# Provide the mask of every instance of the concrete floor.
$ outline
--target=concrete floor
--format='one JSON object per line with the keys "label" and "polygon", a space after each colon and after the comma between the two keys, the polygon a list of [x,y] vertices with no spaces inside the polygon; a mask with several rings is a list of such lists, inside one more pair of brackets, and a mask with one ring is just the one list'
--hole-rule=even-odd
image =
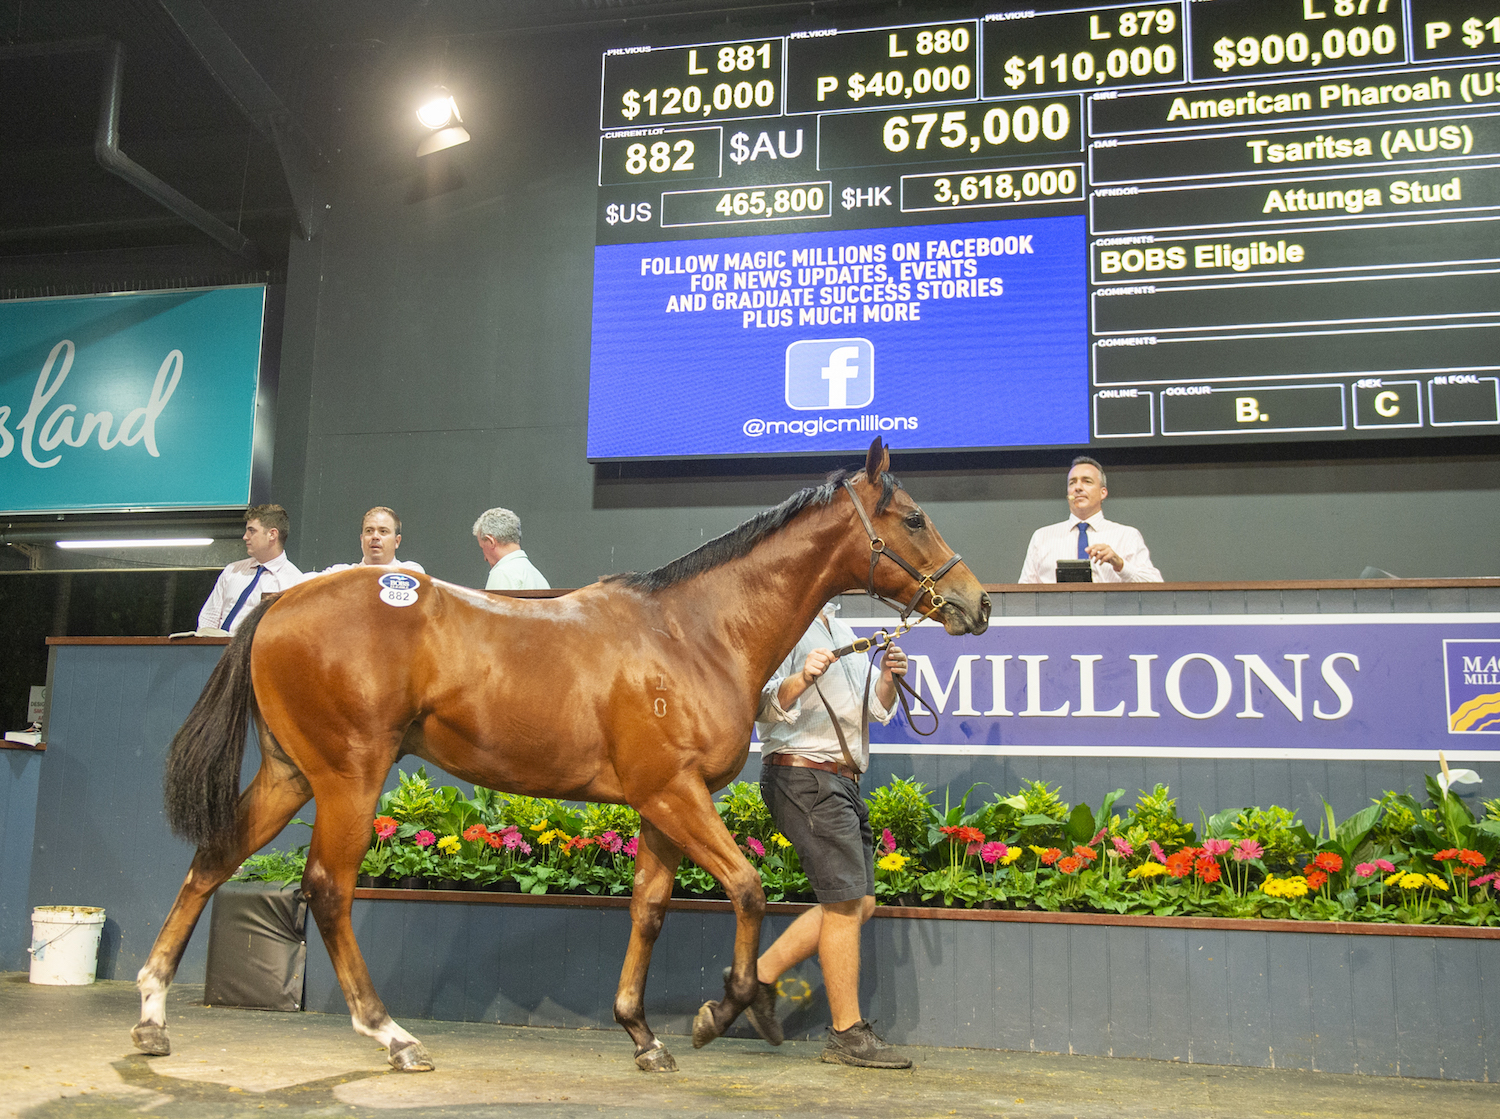
{"label": "concrete floor", "polygon": [[127,1032],[138,1016],[137,995],[129,982],[102,982],[86,987],[32,987],[25,973],[0,973],[0,1016],[10,1057],[0,1071],[0,1114],[30,1117],[150,1116],[154,1119],[217,1119],[225,1116],[486,1117],[522,1115],[534,1119],[602,1113],[627,1119],[669,1116],[842,1117],[1084,1117],[1102,1119],[1288,1116],[1351,1119],[1442,1115],[1443,1119],[1491,1119],[1500,1114],[1500,1086],[960,1049],[909,1049],[917,1067],[903,1072],[853,1069],[819,1063],[820,1043],[790,1042],[775,1050],[758,1041],[723,1039],[697,1052],[685,1038],[666,1038],[682,1069],[675,1075],[647,1075],[636,1070],[624,1032],[574,1031],[408,1020],[439,1066],[432,1074],[399,1074],[386,1069],[383,1051],[354,1034],[343,1016],[212,1009],[195,1004],[202,987],[174,987],[168,1013],[175,1053],[149,1059],[132,1049]]}

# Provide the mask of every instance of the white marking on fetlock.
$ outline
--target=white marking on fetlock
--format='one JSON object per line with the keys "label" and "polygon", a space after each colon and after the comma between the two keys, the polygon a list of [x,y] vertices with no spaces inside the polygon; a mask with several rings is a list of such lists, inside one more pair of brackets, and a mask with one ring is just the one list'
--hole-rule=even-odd
{"label": "white marking on fetlock", "polygon": [[159,980],[154,974],[149,974],[144,967],[137,977],[137,984],[141,994],[142,1005],[141,1020],[144,1024],[148,1022],[160,1026],[165,1025],[165,1002],[170,983]]}
{"label": "white marking on fetlock", "polygon": [[373,1038],[388,1049],[394,1040],[406,1043],[418,1043],[417,1039],[388,1016],[377,1027],[370,1027],[362,1023],[358,1018],[351,1015],[351,1022],[356,1032],[363,1036]]}

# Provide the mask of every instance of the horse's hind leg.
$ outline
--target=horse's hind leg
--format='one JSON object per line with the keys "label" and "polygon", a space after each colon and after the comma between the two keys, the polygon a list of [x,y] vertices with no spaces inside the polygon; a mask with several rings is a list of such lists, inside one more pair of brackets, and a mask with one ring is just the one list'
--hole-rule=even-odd
{"label": "horse's hind leg", "polygon": [[275,837],[310,798],[311,791],[303,777],[280,750],[268,731],[261,727],[262,766],[249,786],[241,795],[237,808],[235,832],[218,844],[197,849],[187,875],[146,962],[137,975],[137,985],[141,995],[141,1020],[132,1030],[132,1040],[138,1049],[150,1055],[165,1055],[171,1052],[165,1017],[166,996],[198,918],[214,891],[234,873],[243,860]]}
{"label": "horse's hind leg", "polygon": [[430,1071],[435,1067],[420,1041],[391,1018],[375,990],[352,929],[351,909],[358,866],[369,843],[371,822],[385,772],[379,774],[339,775],[336,789],[324,789],[318,800],[318,812],[302,886],[343,992],[356,1033],[375,1039],[387,1047],[389,1064],[401,1071]]}
{"label": "horse's hind leg", "polygon": [[615,1000],[614,1016],[636,1043],[635,1063],[644,1071],[668,1072],[677,1070],[676,1062],[647,1024],[644,1013],[644,993],[650,958],[664,919],[677,866],[682,858],[682,851],[649,822],[643,819],[637,853],[631,907],[632,930]]}

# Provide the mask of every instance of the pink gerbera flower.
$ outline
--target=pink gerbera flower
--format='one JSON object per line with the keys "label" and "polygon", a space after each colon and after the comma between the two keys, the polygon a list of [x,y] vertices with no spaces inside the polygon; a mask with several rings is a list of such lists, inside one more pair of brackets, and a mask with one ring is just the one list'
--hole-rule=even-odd
{"label": "pink gerbera flower", "polygon": [[882,831],[882,842],[887,853],[894,853],[897,849],[897,843],[890,829],[885,827]]}
{"label": "pink gerbera flower", "polygon": [[992,865],[1008,853],[1008,846],[1002,842],[994,841],[983,845],[979,853],[982,860],[988,865]]}
{"label": "pink gerbera flower", "polygon": [[1232,856],[1236,861],[1248,861],[1261,858],[1264,852],[1262,846],[1256,841],[1246,838],[1239,841],[1234,850]]}
{"label": "pink gerbera flower", "polygon": [[756,837],[750,837],[746,840],[748,849],[759,857],[765,856],[765,849],[762,843]]}
{"label": "pink gerbera flower", "polygon": [[622,849],[622,853],[633,858],[637,855],[639,835],[633,837],[625,843]]}
{"label": "pink gerbera flower", "polygon": [[421,847],[429,847],[436,841],[436,837],[434,833],[429,830],[424,829],[417,832],[413,838],[416,844]]}

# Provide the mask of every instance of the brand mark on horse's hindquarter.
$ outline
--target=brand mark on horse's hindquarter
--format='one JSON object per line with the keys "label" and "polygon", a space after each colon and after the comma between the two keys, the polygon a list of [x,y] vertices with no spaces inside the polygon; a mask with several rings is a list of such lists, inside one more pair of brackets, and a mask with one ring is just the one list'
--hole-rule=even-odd
{"label": "brand mark on horse's hindquarter", "polygon": [[655,701],[654,706],[654,710],[657,717],[665,717],[667,708],[666,699],[659,697]]}

